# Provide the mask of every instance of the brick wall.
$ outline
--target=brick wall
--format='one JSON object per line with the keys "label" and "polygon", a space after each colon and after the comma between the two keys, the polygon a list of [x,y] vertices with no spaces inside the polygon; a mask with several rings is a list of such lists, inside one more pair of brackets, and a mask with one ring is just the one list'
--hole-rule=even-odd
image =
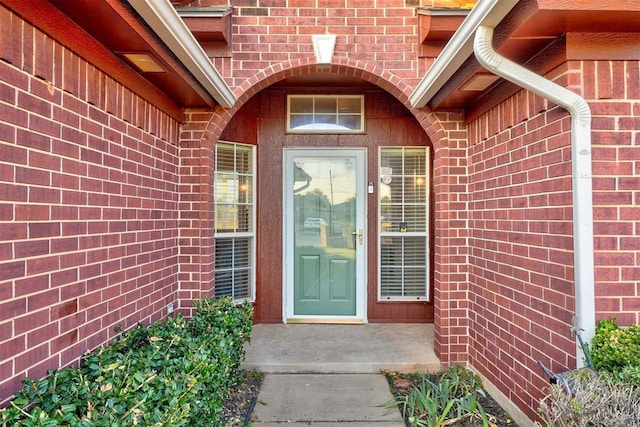
{"label": "brick wall", "polygon": [[422,77],[426,63],[418,58],[418,19],[416,13],[417,2],[401,0],[316,0],[231,0],[234,10],[232,21],[232,58],[215,58],[214,63],[233,88],[242,88],[248,79],[266,72],[270,67],[306,59],[314,54],[311,35],[316,34],[337,34],[334,58],[348,58],[354,62],[372,64],[388,72],[412,86]]}
{"label": "brick wall", "polygon": [[193,307],[192,300],[213,295],[213,249],[212,238],[214,230],[210,216],[211,214],[213,179],[211,171],[213,151],[205,133],[212,116],[212,112],[205,110],[187,110],[184,115],[184,120],[180,133],[181,178],[180,183],[179,225],[181,232],[179,242],[179,259],[180,269],[179,278],[180,288],[178,292],[182,313],[189,316]]}
{"label": "brick wall", "polygon": [[[569,332],[574,307],[572,198],[570,136],[570,116],[566,111],[529,92],[521,91],[469,124],[469,205],[469,361],[533,419],[546,381],[535,361],[541,360],[556,373],[575,367],[575,343]],[[596,275],[596,309],[598,318],[615,316],[624,324],[638,322],[640,261],[640,217],[637,205],[640,194],[640,152],[637,139],[639,86],[637,62],[605,62],[569,62],[546,77],[584,96],[592,109],[594,232]]]}
{"label": "brick wall", "polygon": [[[22,375],[41,376],[47,369],[72,363],[85,351],[109,340],[117,323],[125,327],[163,317],[169,301],[190,315],[190,300],[213,293],[212,149],[235,113],[256,93],[275,82],[305,73],[338,73],[360,78],[380,86],[410,109],[407,99],[432,59],[418,57],[416,0],[234,0],[232,56],[213,60],[240,100],[232,110],[186,111],[182,125],[6,10],[0,9],[3,26],[0,30],[0,329],[0,401],[18,386]],[[444,364],[470,362],[532,417],[544,382],[534,361],[541,358],[556,371],[575,365],[574,344],[567,331],[573,310],[573,266],[569,118],[567,112],[523,91],[467,124],[461,114],[411,110],[434,146],[434,226],[435,346]],[[640,321],[640,238],[640,168],[639,164],[640,68],[637,61],[569,62],[548,76],[586,97],[593,111],[594,200],[597,312],[599,318],[615,315],[624,324]],[[337,33],[334,63],[327,67],[315,65],[311,34]],[[202,0],[199,5],[228,4],[227,0]]]}
{"label": "brick wall", "polygon": [[593,117],[592,130],[594,187],[594,233],[597,237],[594,242],[596,271],[596,315],[598,319],[616,317],[620,324],[627,325],[640,322],[640,61],[597,61],[576,63],[574,67],[583,69],[584,97],[589,100]]}
{"label": "brick wall", "polygon": [[469,244],[470,362],[522,408],[528,408],[530,417],[539,399],[543,381],[535,361],[541,359],[556,371],[559,365],[567,367],[575,364],[573,347],[568,330],[574,312],[571,171],[569,114],[558,107],[550,108],[543,99],[523,90],[492,112],[487,113],[470,124],[469,207]]}
{"label": "brick wall", "polygon": [[179,188],[178,123],[52,39],[0,6],[0,48],[0,288],[0,403],[17,389],[23,376],[40,377],[49,369],[74,363],[86,350],[103,344],[115,335],[116,324],[128,328],[139,322],[155,321],[165,315],[167,303],[177,303],[178,292]]}
{"label": "brick wall", "polygon": [[465,364],[468,359],[469,313],[468,288],[467,207],[467,161],[466,152],[467,130],[461,113],[438,113],[438,119],[443,128],[444,138],[434,146],[434,163],[433,167],[435,227],[434,254],[434,348],[443,365],[456,364]]}

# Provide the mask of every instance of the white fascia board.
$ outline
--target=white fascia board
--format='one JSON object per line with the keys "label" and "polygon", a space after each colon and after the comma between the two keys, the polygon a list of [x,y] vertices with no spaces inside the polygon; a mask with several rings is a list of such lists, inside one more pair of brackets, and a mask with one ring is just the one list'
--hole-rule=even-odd
{"label": "white fascia board", "polygon": [[446,83],[451,77],[473,53],[473,42],[476,29],[480,26],[486,26],[495,27],[520,0],[478,0],[478,2],[467,16],[459,28],[445,46],[443,50],[429,69],[409,98],[411,105],[418,108],[424,107]]}
{"label": "white fascia board", "polygon": [[236,98],[232,91],[217,71],[204,51],[177,12],[168,0],[128,0],[129,3],[184,65],[218,104],[225,108],[230,108],[236,103]]}

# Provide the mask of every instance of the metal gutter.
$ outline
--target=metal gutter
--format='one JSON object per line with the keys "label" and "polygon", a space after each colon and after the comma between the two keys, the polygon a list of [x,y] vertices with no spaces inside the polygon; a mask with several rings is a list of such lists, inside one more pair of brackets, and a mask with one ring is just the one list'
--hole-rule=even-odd
{"label": "metal gutter", "polygon": [[412,107],[422,108],[430,101],[449,79],[473,53],[473,38],[476,28],[481,25],[496,26],[520,0],[480,0],[463,21],[460,27],[446,45],[434,63],[429,69],[409,98]]}
{"label": "metal gutter", "polygon": [[176,8],[176,11],[180,17],[213,18],[221,18],[232,13],[232,6],[222,6],[220,7],[188,7]]}
{"label": "metal gutter", "polygon": [[[591,113],[587,102],[577,94],[549,80],[498,54],[492,47],[493,27],[481,26],[475,32],[474,51],[477,59],[486,69],[505,79],[545,98],[566,109],[572,116],[571,137],[573,205],[574,274],[575,288],[575,314],[577,318],[577,328],[585,332],[582,335],[585,341],[591,340],[595,333],[594,251],[593,242],[593,218],[591,152]],[[581,347],[576,347],[578,366],[583,366]]]}
{"label": "metal gutter", "polygon": [[466,16],[470,13],[470,9],[453,8],[441,7],[428,7],[422,6],[417,8],[417,15],[440,16]]}
{"label": "metal gutter", "polygon": [[209,58],[168,0],[128,0],[128,2],[184,65],[188,70],[219,105],[225,108],[230,108],[236,103],[236,97],[217,71]]}

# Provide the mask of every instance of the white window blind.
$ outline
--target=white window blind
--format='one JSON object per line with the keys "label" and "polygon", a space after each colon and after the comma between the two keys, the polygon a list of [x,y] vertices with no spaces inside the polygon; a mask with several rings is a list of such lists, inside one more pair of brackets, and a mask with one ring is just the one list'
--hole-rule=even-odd
{"label": "white window blind", "polygon": [[381,147],[379,162],[379,262],[379,300],[404,300],[427,299],[429,294],[428,282],[429,260],[428,244],[429,180],[429,153],[427,147]]}
{"label": "white window blind", "polygon": [[216,144],[215,155],[214,194],[215,236],[215,297],[230,296],[237,300],[252,299],[254,298],[255,221],[255,173],[254,150],[253,146],[223,142]]}

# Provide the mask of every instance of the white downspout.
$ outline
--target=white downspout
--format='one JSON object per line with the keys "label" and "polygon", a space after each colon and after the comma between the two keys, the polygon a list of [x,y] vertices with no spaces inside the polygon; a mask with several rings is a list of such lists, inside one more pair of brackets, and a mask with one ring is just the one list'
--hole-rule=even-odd
{"label": "white downspout", "polygon": [[[474,42],[474,53],[481,65],[497,75],[537,94],[546,98],[569,111],[572,117],[571,138],[573,205],[574,278],[575,284],[575,314],[578,328],[583,331],[582,336],[586,342],[590,341],[595,332],[595,309],[592,192],[591,151],[591,116],[590,109],[586,101],[574,92],[560,86],[498,54],[492,47],[493,27],[479,26],[476,31]],[[578,367],[583,366],[582,351],[577,344],[576,350]]]}

